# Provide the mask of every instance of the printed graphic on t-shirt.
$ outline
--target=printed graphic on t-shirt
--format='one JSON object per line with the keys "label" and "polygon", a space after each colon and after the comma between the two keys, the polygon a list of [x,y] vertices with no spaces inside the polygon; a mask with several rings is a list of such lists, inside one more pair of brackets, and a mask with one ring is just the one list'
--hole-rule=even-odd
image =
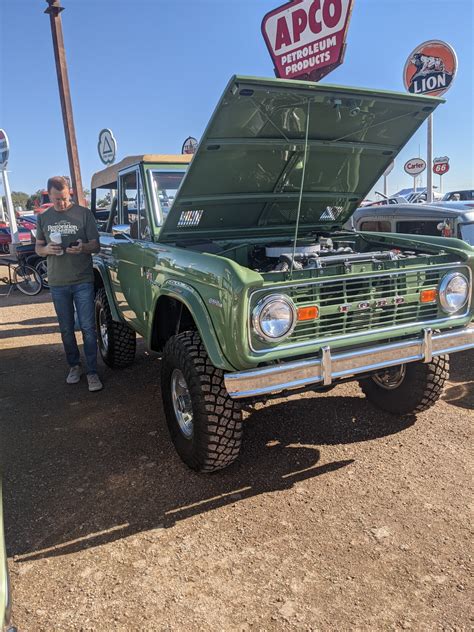
{"label": "printed graphic on t-shirt", "polygon": [[62,235],[68,235],[68,236],[77,234],[79,230],[79,226],[71,223],[67,220],[63,220],[54,224],[50,224],[45,227],[49,233],[54,232],[58,232]]}

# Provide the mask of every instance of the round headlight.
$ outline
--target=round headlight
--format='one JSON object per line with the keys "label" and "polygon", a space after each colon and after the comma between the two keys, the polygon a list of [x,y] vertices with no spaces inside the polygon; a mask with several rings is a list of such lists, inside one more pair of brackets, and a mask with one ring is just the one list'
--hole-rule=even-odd
{"label": "round headlight", "polygon": [[442,309],[446,312],[450,313],[454,313],[460,310],[466,303],[468,299],[470,289],[468,280],[463,274],[457,273],[452,273],[445,276],[440,283],[439,292],[439,298]]}
{"label": "round headlight", "polygon": [[254,328],[258,335],[266,340],[274,341],[279,340],[289,335],[293,330],[296,323],[297,314],[296,309],[291,299],[282,295],[269,295],[258,302],[252,313],[252,323]]}

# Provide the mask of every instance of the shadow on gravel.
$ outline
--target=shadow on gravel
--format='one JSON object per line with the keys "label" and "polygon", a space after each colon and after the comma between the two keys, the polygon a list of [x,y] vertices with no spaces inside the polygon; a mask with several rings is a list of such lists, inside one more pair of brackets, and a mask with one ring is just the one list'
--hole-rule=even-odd
{"label": "shadow on gravel", "polygon": [[2,353],[3,367],[15,366],[15,373],[4,372],[2,377],[8,390],[2,401],[4,420],[2,434],[7,552],[21,561],[66,554],[107,543],[151,529],[172,527],[175,522],[251,497],[292,487],[296,482],[330,474],[353,463],[350,449],[344,460],[320,464],[321,446],[361,442],[400,432],[412,424],[414,419],[400,419],[375,411],[363,398],[330,396],[279,401],[251,413],[246,421],[245,438],[240,459],[230,468],[212,475],[196,475],[180,462],[170,442],[163,417],[159,389],[159,358],[146,352],[140,342],[136,362],[131,368],[115,372],[102,368],[106,388],[100,393],[88,394],[84,381],[74,386],[64,385],[65,370],[60,344],[7,350]]}
{"label": "shadow on gravel", "polygon": [[0,307],[9,307],[41,303],[51,302],[51,296],[49,291],[44,289],[38,294],[34,296],[28,296],[15,289],[14,288],[8,296],[8,293],[10,286],[0,282]]}
{"label": "shadow on gravel", "polygon": [[59,331],[59,327],[56,323],[56,325],[46,326],[41,326],[33,328],[23,329],[5,329],[2,331],[0,331],[0,340],[3,339],[31,336],[36,336],[44,334],[57,334]]}
{"label": "shadow on gravel", "polygon": [[[48,316],[46,317],[41,317],[29,319],[13,321],[11,322],[3,322],[2,324],[3,326],[12,325],[24,325],[22,326],[32,325],[57,324],[57,320],[56,316]],[[33,329],[33,333],[37,332]]]}
{"label": "shadow on gravel", "polygon": [[443,399],[450,404],[456,406],[470,410],[474,410],[474,350],[470,350],[465,352],[450,355],[450,382],[455,382],[455,385],[447,387],[443,396]]}

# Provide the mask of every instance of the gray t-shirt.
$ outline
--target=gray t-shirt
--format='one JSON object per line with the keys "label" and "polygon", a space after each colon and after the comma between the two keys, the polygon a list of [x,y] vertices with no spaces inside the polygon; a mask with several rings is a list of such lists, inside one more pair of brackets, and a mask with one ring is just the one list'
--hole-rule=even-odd
{"label": "gray t-shirt", "polygon": [[[70,243],[81,239],[84,243],[100,239],[94,217],[88,208],[74,204],[64,212],[58,212],[52,207],[48,209],[38,216],[36,236],[38,240],[45,241],[48,245],[51,241],[50,236],[51,232],[59,232],[62,236],[62,248],[68,247]],[[93,282],[94,278],[91,254],[82,254],[76,255],[65,253],[61,255],[51,255],[47,256],[48,278],[48,283],[52,286],[73,285],[86,282]]]}

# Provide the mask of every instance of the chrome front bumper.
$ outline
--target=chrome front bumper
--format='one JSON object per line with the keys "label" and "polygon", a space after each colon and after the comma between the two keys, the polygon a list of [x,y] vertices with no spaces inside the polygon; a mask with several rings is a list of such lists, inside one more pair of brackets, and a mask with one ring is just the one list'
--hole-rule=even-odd
{"label": "chrome front bumper", "polygon": [[322,347],[321,357],[296,361],[233,373],[227,373],[224,377],[226,388],[231,398],[237,399],[263,396],[315,384],[326,386],[331,385],[333,381],[406,363],[418,361],[429,362],[436,356],[474,348],[474,325],[462,329],[434,334],[431,329],[425,329],[422,338],[409,339],[401,342],[356,349],[347,352],[341,351],[333,354],[329,346]]}

